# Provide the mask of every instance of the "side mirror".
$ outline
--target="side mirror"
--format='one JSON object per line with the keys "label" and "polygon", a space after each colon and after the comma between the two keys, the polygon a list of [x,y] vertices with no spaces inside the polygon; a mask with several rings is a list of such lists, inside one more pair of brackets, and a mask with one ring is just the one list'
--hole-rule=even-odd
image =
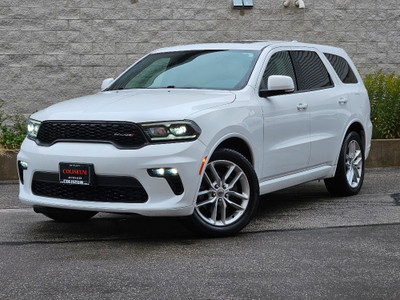
{"label": "side mirror", "polygon": [[276,75],[271,75],[268,79],[268,89],[260,89],[259,94],[260,97],[264,97],[280,95],[292,93],[294,92],[294,83],[292,78],[288,76]]}
{"label": "side mirror", "polygon": [[114,80],[114,78],[106,78],[108,79],[104,79],[101,86],[101,91],[103,91],[111,85]]}

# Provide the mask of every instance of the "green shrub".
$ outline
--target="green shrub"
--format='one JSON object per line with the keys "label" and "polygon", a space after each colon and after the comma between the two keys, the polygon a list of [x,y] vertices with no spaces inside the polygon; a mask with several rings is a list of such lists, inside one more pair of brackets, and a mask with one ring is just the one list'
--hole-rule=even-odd
{"label": "green shrub", "polygon": [[373,74],[365,75],[364,83],[368,91],[371,105],[371,120],[374,126],[372,138],[382,138],[389,139],[400,138],[400,74],[396,75],[394,73],[390,74],[383,74],[382,70],[380,70]]}
{"label": "green shrub", "polygon": [[[0,110],[0,147],[8,149],[18,149],[26,136],[26,130],[27,119],[20,115],[15,115],[11,116],[9,115],[5,115],[4,111]],[[3,103],[0,99],[0,108],[2,107]]]}

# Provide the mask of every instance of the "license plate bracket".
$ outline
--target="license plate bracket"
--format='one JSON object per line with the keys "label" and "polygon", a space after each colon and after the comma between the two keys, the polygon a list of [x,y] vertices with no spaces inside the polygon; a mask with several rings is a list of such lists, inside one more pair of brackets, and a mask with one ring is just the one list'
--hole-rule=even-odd
{"label": "license plate bracket", "polygon": [[74,185],[93,185],[94,169],[93,164],[77,163],[70,163],[60,162],[59,165],[59,181],[61,184]]}

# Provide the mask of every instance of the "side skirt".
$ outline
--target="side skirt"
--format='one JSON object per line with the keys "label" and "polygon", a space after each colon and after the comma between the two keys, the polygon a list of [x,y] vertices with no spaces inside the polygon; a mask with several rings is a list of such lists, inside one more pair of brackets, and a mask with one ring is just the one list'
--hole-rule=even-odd
{"label": "side skirt", "polygon": [[336,166],[323,165],[310,169],[280,177],[268,179],[264,181],[260,182],[260,195],[261,195],[279,190],[307,182],[319,179],[326,178],[334,176],[335,172]]}

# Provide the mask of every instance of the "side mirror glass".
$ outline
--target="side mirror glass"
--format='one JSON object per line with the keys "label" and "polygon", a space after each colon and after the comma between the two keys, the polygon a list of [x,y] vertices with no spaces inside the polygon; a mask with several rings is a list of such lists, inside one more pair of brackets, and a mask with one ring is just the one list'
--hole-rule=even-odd
{"label": "side mirror glass", "polygon": [[109,87],[112,83],[114,80],[114,78],[106,78],[108,79],[104,79],[101,86],[101,91],[103,91]]}
{"label": "side mirror glass", "polygon": [[268,79],[268,89],[262,89],[258,92],[260,97],[265,97],[293,93],[294,91],[294,84],[293,79],[289,76],[275,75],[271,75]]}

